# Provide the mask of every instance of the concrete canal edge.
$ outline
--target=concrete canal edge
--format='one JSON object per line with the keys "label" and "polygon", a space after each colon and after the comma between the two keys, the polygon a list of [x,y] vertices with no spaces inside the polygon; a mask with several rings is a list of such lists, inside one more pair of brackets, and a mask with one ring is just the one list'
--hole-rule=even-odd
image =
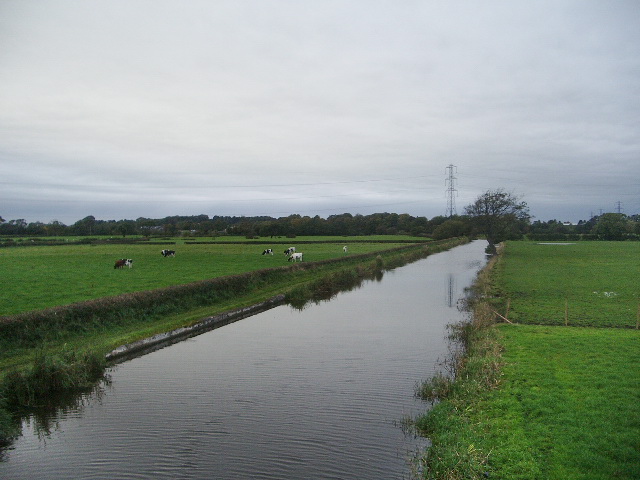
{"label": "concrete canal edge", "polygon": [[280,305],[284,304],[285,294],[279,294],[265,301],[243,308],[221,313],[213,316],[204,318],[197,323],[187,327],[183,327],[159,334],[127,344],[118,347],[105,355],[106,360],[109,362],[123,361],[133,357],[147,353],[172,344],[203,332],[217,328],[265,311]]}

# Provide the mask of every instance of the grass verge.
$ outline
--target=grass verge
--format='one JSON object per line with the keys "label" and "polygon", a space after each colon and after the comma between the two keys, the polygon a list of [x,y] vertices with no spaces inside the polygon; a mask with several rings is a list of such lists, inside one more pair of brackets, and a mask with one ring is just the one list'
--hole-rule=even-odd
{"label": "grass verge", "polygon": [[[490,268],[496,264],[491,262],[474,285],[475,298],[470,302],[473,314],[470,322],[452,327],[454,337],[464,348],[457,350],[448,364],[449,375],[440,374],[419,386],[416,393],[436,405],[415,421],[418,429],[432,441],[424,459],[423,477],[431,479],[482,479],[486,478],[542,480],[640,479],[640,371],[636,367],[640,359],[640,332],[631,329],[495,324],[494,285],[502,292],[512,288],[503,275],[492,277]],[[523,251],[509,243],[506,252]],[[615,278],[611,282],[624,283],[625,278]],[[521,306],[515,299],[511,306],[517,309]],[[498,265],[498,272],[507,270],[506,266]],[[521,267],[527,264],[524,258],[518,260]],[[575,288],[583,288],[584,284],[576,281]],[[628,272],[618,273],[629,280]],[[512,257],[507,256],[502,261],[508,263]],[[536,269],[541,269],[541,263],[535,262]],[[546,276],[544,271],[532,275]],[[600,324],[596,315],[594,323]]]}

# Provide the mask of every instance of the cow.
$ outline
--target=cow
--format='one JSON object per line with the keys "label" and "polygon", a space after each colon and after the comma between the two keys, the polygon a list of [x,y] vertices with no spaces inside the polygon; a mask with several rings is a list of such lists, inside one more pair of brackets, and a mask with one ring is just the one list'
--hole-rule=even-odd
{"label": "cow", "polygon": [[290,261],[297,262],[298,260],[302,262],[303,260],[303,253],[301,252],[299,253],[293,253],[289,256],[288,261]]}
{"label": "cow", "polygon": [[348,248],[347,246],[343,246],[343,253],[346,254],[348,253]]}
{"label": "cow", "polygon": [[294,247],[288,247],[284,252],[284,254],[288,256],[296,252],[296,248]]}
{"label": "cow", "polygon": [[121,269],[126,266],[131,269],[133,265],[133,260],[131,259],[120,259],[115,262],[114,269]]}
{"label": "cow", "polygon": [[266,255],[268,254],[273,255],[273,249],[269,248],[263,251],[262,255]]}
{"label": "cow", "polygon": [[172,250],[163,249],[161,252],[162,256],[164,257],[168,257],[170,256],[175,257],[176,252]]}

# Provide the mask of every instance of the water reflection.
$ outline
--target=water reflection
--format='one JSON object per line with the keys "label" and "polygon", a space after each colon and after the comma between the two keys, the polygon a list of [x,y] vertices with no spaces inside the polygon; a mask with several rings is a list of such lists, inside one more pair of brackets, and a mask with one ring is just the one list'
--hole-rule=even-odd
{"label": "water reflection", "polygon": [[[87,407],[102,401],[111,384],[111,379],[110,375],[106,375],[94,385],[80,392],[51,394],[40,404],[26,408],[18,409],[13,412],[13,419],[17,426],[20,425],[36,435],[40,441],[46,442],[55,432],[61,430],[61,420],[71,415],[81,416]],[[0,450],[1,455],[4,450]]]}
{"label": "water reflection", "polygon": [[453,307],[457,303],[457,299],[455,293],[455,278],[453,274],[449,274],[448,278],[447,287],[447,303],[449,307]]}
{"label": "water reflection", "polygon": [[380,269],[372,272],[358,272],[352,271],[342,272],[337,274],[317,281],[302,287],[287,298],[287,303],[294,308],[300,311],[313,304],[318,304],[322,302],[329,301],[334,298],[339,294],[349,292],[360,288],[368,281],[381,282],[384,276],[384,270]]}

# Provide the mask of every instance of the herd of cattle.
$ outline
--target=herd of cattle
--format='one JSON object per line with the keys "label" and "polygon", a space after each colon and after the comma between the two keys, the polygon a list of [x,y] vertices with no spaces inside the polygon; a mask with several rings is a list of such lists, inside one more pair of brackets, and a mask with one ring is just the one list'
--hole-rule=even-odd
{"label": "herd of cattle", "polygon": [[[284,254],[288,257],[286,261],[291,261],[295,262],[299,261],[303,261],[303,252],[296,252],[296,247],[290,247],[284,250]],[[125,267],[132,268],[133,264],[133,259],[120,259],[115,261],[114,269],[121,269]],[[175,257],[176,253],[174,250],[163,249],[160,254],[164,257]],[[274,253],[272,248],[268,248],[263,251],[262,255],[273,255]],[[348,251],[347,246],[343,246],[343,252],[345,255]]]}
{"label": "herd of cattle", "polygon": [[[284,254],[289,258],[286,260],[295,262],[299,261],[303,261],[303,252],[296,252],[296,247],[291,247],[284,249]],[[268,254],[273,255],[273,249],[269,248],[263,251],[262,255],[266,255]]]}

